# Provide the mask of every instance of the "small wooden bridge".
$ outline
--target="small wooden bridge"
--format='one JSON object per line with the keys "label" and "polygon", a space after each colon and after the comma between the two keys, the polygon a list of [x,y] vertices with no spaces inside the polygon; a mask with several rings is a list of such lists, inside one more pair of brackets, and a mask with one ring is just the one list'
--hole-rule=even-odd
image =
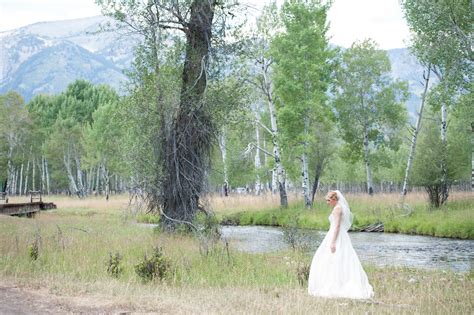
{"label": "small wooden bridge", "polygon": [[55,209],[56,205],[53,203],[43,203],[42,198],[41,192],[35,191],[30,191],[30,202],[24,203],[9,203],[8,195],[7,197],[4,193],[0,195],[0,200],[6,201],[4,203],[0,203],[0,215],[5,215],[18,216],[25,215],[31,217],[36,213],[43,210]]}

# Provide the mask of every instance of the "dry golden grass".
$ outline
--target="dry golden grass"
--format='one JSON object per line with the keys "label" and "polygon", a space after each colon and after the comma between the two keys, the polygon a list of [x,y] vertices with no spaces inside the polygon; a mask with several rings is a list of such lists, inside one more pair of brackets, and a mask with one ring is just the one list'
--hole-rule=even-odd
{"label": "dry golden grass", "polygon": [[[102,196],[89,196],[86,198],[81,199],[77,197],[73,196],[53,195],[46,195],[42,197],[43,202],[51,202],[55,203],[58,209],[78,209],[101,210],[126,210],[129,203],[129,197],[125,194],[120,195],[111,195],[108,201]],[[30,201],[29,197],[23,196],[17,196],[8,198],[10,203],[22,203]]]}
{"label": "dry golden grass", "polygon": [[[472,274],[460,274],[391,268],[374,268],[366,265],[367,274],[376,294],[372,301],[357,301],[342,299],[323,299],[309,296],[305,289],[298,285],[294,271],[287,266],[284,257],[294,255],[288,252],[264,255],[250,255],[230,250],[235,264],[230,266],[218,257],[202,257],[199,253],[198,240],[184,236],[157,234],[137,225],[131,220],[122,216],[128,202],[128,196],[113,196],[108,202],[101,198],[80,199],[67,197],[47,197],[46,202],[56,202],[58,210],[43,212],[33,220],[24,218],[0,217],[0,276],[3,283],[20,285],[47,296],[53,296],[75,305],[99,308],[106,313],[123,311],[180,314],[409,314],[474,314],[474,282]],[[142,284],[134,274],[133,267],[146,250],[158,244],[163,247],[166,253],[181,270],[182,277],[171,282]],[[227,212],[246,210],[242,204],[253,211],[279,204],[278,196],[257,197],[249,196],[233,196],[223,200],[216,197],[210,198],[215,210]],[[105,271],[108,252],[122,252],[127,269],[119,280],[108,276]],[[39,261],[34,262],[28,260],[27,247],[33,239],[36,231],[40,231],[42,244]],[[382,202],[396,202],[398,195],[368,197],[361,195],[348,196],[353,203]],[[472,198],[465,194],[452,194],[453,198]],[[421,196],[413,195],[410,202],[418,202]],[[272,281],[275,276],[280,277],[282,281]]]}
{"label": "dry golden grass", "polygon": [[[278,208],[280,204],[279,194],[272,195],[268,193],[257,196],[250,194],[233,194],[227,197],[224,197],[218,194],[212,194],[207,197],[207,203],[211,209],[218,213],[227,214],[243,211],[259,211],[265,209]],[[43,196],[43,202],[54,202],[61,209],[83,209],[106,210],[127,210],[130,201],[128,195],[123,194],[121,195],[111,195],[108,201],[102,196],[90,196],[84,199],[80,199],[74,196],[67,196],[59,195]],[[399,193],[383,193],[372,196],[360,193],[356,194],[348,193],[346,197],[350,203],[357,203],[388,206],[392,205],[396,205],[400,203],[400,197]],[[404,202],[414,205],[427,204],[427,195],[423,192],[414,192],[407,195]],[[470,192],[451,192],[448,200],[451,201],[474,199],[474,194]],[[302,194],[292,192],[288,194],[289,204],[292,205],[302,201]],[[10,197],[10,203],[29,202],[29,197],[22,196],[20,197]],[[319,193],[314,200],[321,203],[325,197]]]}
{"label": "dry golden grass", "polygon": [[157,283],[145,285],[125,282],[113,279],[88,282],[76,282],[56,276],[47,276],[43,278],[25,279],[6,278],[9,284],[14,283],[44,291],[45,287],[48,295],[60,296],[67,302],[75,305],[93,307],[110,311],[115,313],[119,310],[140,313],[195,314],[472,314],[474,307],[472,297],[474,293],[473,279],[462,275],[435,273],[398,269],[372,270],[368,274],[375,291],[375,297],[371,300],[326,299],[309,296],[305,288],[290,286],[233,287],[173,286]]}

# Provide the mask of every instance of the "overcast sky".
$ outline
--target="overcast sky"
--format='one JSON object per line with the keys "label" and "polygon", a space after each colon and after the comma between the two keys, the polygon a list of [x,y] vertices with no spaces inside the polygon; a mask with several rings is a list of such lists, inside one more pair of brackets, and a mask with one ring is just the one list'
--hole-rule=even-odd
{"label": "overcast sky", "polygon": [[[399,0],[335,0],[329,14],[331,43],[345,47],[349,47],[355,40],[362,40],[368,38],[374,39],[382,49],[388,49],[406,47],[409,32],[400,7]],[[0,0],[0,31],[8,30],[38,22],[79,18],[100,15],[100,10],[95,4],[94,0]],[[244,0],[256,8],[255,12],[265,4],[268,0]]]}

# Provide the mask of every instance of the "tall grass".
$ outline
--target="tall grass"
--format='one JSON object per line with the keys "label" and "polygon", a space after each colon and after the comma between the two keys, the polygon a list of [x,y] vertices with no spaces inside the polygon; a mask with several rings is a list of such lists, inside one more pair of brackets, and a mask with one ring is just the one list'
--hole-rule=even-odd
{"label": "tall grass", "polygon": [[[472,275],[394,268],[377,268],[365,266],[371,283],[375,289],[376,295],[373,301],[332,300],[310,297],[297,281],[296,267],[300,264],[309,264],[311,257],[294,251],[287,251],[268,254],[246,254],[234,250],[232,242],[228,247],[221,243],[213,246],[207,255],[202,254],[199,240],[190,236],[159,233],[150,228],[137,225],[133,219],[123,215],[124,209],[120,202],[110,202],[108,208],[102,205],[95,208],[80,207],[72,201],[68,206],[42,213],[33,219],[0,216],[0,276],[2,280],[29,286],[47,288],[49,292],[63,296],[79,296],[90,303],[102,303],[140,312],[199,313],[290,313],[307,314],[322,313],[435,313],[473,313],[474,281]],[[144,284],[134,271],[134,266],[157,246],[161,246],[166,256],[171,261],[172,271],[169,279]],[[108,253],[119,253],[123,258],[120,263],[123,270],[117,279],[107,274]],[[37,260],[32,260],[28,254],[28,246],[39,237],[39,251]]]}

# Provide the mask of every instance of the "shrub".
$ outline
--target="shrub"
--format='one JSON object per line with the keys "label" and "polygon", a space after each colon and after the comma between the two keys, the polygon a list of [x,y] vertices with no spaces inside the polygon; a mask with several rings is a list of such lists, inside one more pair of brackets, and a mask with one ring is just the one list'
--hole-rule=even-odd
{"label": "shrub", "polygon": [[310,265],[308,264],[306,264],[300,263],[297,268],[296,273],[297,271],[297,276],[298,282],[301,286],[305,287],[307,284],[309,276],[310,269]]}
{"label": "shrub", "polygon": [[156,279],[163,280],[168,277],[171,271],[171,263],[169,259],[164,256],[163,252],[161,247],[154,248],[152,256],[149,259],[145,253],[143,261],[135,266],[135,270],[138,276],[145,282],[149,282]]}
{"label": "shrub", "polygon": [[34,261],[38,259],[39,253],[39,248],[37,240],[35,238],[35,240],[28,248],[28,253],[30,258]]}
{"label": "shrub", "polygon": [[122,257],[119,253],[115,253],[113,256],[112,253],[109,253],[109,257],[107,269],[107,273],[112,276],[116,278],[118,278],[123,270],[120,264]]}

